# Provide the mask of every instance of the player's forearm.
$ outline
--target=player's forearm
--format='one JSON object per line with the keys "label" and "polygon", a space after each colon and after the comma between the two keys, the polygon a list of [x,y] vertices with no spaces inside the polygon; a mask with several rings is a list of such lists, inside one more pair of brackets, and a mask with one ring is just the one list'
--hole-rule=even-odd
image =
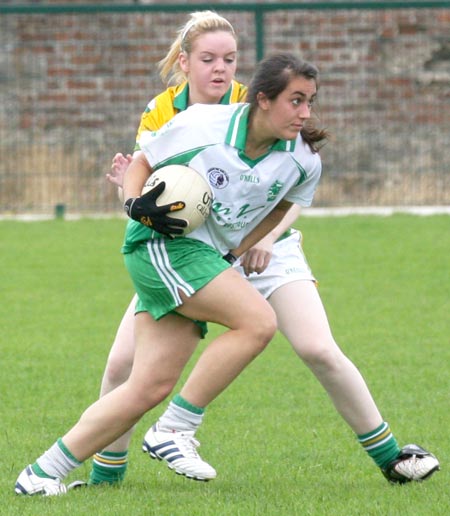
{"label": "player's forearm", "polygon": [[299,216],[301,211],[301,207],[293,203],[289,210],[285,214],[280,223],[275,226],[267,235],[267,237],[270,237],[273,243],[277,241],[280,236],[284,233],[295,223]]}
{"label": "player's forearm", "polygon": [[123,203],[125,201],[124,196],[124,194],[123,187],[121,187],[119,186],[117,190],[117,194],[119,201]]}
{"label": "player's forearm", "polygon": [[136,155],[126,170],[123,181],[123,196],[125,200],[134,197],[140,196],[144,185],[151,172],[151,169],[144,155],[142,154]]}
{"label": "player's forearm", "polygon": [[[253,246],[280,225],[281,228],[281,223],[292,205],[286,201],[283,201],[275,208],[243,239],[241,243],[236,249],[232,250],[232,254],[238,257]],[[287,224],[286,229],[290,226]]]}

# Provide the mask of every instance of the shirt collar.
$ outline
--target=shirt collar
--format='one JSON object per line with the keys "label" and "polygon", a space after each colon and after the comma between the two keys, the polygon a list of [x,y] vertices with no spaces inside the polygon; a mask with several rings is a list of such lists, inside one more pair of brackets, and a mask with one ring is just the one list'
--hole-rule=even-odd
{"label": "shirt collar", "polygon": [[[173,104],[175,108],[179,111],[183,111],[188,108],[189,96],[189,85],[187,81],[185,81],[176,88]],[[226,105],[230,104],[230,100],[232,95],[233,87],[233,82],[227,91],[218,104]]]}
{"label": "shirt collar", "polygon": [[186,110],[188,106],[189,92],[189,86],[186,80],[185,82],[179,85],[176,90],[173,103],[174,106],[177,110],[182,111]]}

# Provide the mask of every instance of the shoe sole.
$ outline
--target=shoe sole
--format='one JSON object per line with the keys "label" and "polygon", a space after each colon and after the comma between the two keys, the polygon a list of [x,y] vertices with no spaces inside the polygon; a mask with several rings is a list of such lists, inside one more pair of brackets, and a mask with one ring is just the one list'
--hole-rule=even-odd
{"label": "shoe sole", "polygon": [[67,485],[67,490],[76,490],[80,489],[87,488],[91,485],[87,483],[87,482],[79,480],[76,480]]}
{"label": "shoe sole", "polygon": [[[42,488],[41,490],[30,493],[20,484],[16,482],[14,490],[16,495],[21,496],[56,496],[54,495],[48,495]],[[65,493],[61,493],[59,494],[63,494]]]}
{"label": "shoe sole", "polygon": [[199,477],[197,476],[191,475],[179,470],[173,465],[168,462],[153,452],[148,444],[144,441],[142,447],[142,451],[147,454],[148,454],[151,459],[166,463],[168,468],[175,472],[177,475],[182,476],[190,480],[193,480],[201,482],[207,482],[211,480],[211,479]]}
{"label": "shoe sole", "polygon": [[422,481],[427,479],[431,477],[433,473],[434,473],[440,470],[440,466],[438,465],[435,466],[435,467],[430,470],[427,474],[417,481]]}
{"label": "shoe sole", "polygon": [[25,488],[23,488],[21,484],[17,483],[15,484],[15,488],[14,490],[16,495],[26,495],[31,496],[33,495],[29,495]]}

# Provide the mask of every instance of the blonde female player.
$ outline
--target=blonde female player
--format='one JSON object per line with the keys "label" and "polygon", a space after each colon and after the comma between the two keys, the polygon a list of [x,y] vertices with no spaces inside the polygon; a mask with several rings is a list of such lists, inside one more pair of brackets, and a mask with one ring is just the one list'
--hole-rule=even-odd
{"label": "blonde female player", "polygon": [[[75,426],[34,462],[21,472],[15,485],[15,493],[53,495],[67,492],[62,480],[85,460],[129,430],[146,412],[161,402],[172,390],[206,326],[198,321],[211,321],[226,327],[224,333],[212,341],[200,357],[199,376],[195,366],[191,376],[201,385],[200,406],[205,406],[218,396],[265,347],[276,331],[276,317],[268,302],[223,258],[243,253],[279,224],[293,203],[309,207],[320,177],[321,167],[320,158],[300,135],[304,123],[310,116],[311,105],[317,93],[318,73],[315,67],[289,54],[280,54],[260,62],[249,90],[248,104],[214,105],[197,104],[182,112],[159,131],[143,133],[140,142],[142,152],[134,158],[125,175],[124,184],[125,209],[132,220],[128,224],[122,251],[139,299],[135,317],[135,351],[131,373],[125,382],[86,409]],[[190,165],[209,181],[214,193],[213,215],[200,227],[184,238],[170,238],[163,236],[169,231],[176,233],[183,221],[162,215],[153,191],[141,196],[142,187],[152,171],[171,163]],[[166,211],[181,209],[183,203],[175,202]],[[159,233],[151,229],[157,222]]]}

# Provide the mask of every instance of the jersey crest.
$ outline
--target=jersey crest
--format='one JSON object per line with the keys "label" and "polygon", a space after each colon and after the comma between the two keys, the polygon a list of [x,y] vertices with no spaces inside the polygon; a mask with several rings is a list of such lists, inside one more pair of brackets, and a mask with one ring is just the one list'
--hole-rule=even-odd
{"label": "jersey crest", "polygon": [[207,170],[207,177],[209,182],[214,188],[218,189],[222,189],[226,187],[229,183],[229,176],[224,170],[220,168],[215,167]]}

